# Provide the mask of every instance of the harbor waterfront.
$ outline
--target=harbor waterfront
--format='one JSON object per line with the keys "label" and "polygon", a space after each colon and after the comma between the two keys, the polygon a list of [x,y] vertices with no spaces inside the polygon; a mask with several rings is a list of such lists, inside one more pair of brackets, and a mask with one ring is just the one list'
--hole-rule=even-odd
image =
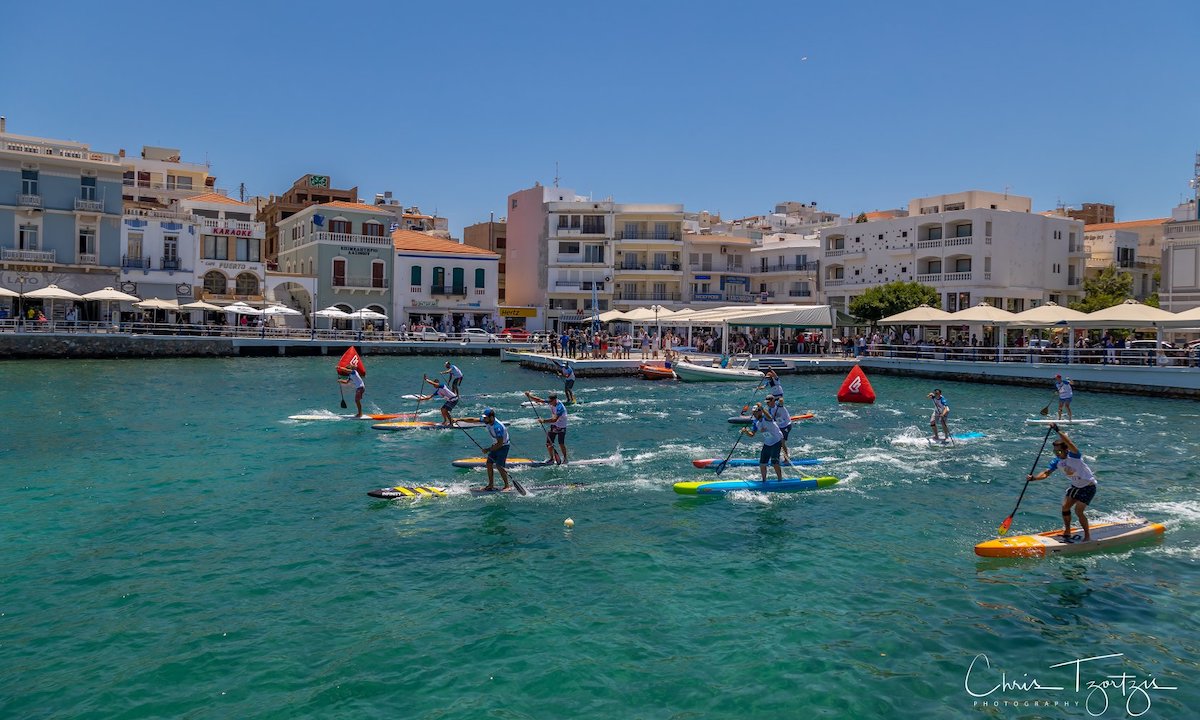
{"label": "harbor waterfront", "polygon": [[[1012,509],[1047,429],[1024,424],[1053,398],[1050,365],[1026,368],[1047,381],[1037,388],[872,374],[875,405],[839,405],[834,396],[844,373],[783,376],[788,409],[815,417],[794,423],[791,455],[823,461],[808,472],[839,477],[838,485],[792,495],[737,492],[718,498],[681,496],[672,483],[715,477],[690,460],[726,456],[739,435],[725,419],[756,396],[752,383],[687,384],[581,376],[568,430],[572,465],[516,471],[529,494],[472,495],[485,473],[450,467],[451,460],[480,454],[463,430],[384,433],[340,416],[334,349],[326,356],[0,362],[0,400],[7,426],[0,444],[0,717],[476,718],[480,717],[927,718],[1191,717],[1200,705],[1200,599],[1194,578],[1200,554],[1200,500],[1196,493],[1200,411],[1191,400],[1077,390],[1073,411],[1097,423],[1069,429],[1101,483],[1089,515],[1096,522],[1142,517],[1166,525],[1163,539],[1108,552],[1033,561],[982,560],[972,552]],[[510,429],[514,456],[544,458],[544,437],[521,391],[561,388],[561,379],[491,357],[463,357],[462,417],[492,407]],[[441,358],[367,354],[365,412],[412,412],[423,375],[442,371]],[[1059,474],[1029,486],[1010,534],[1054,529],[1066,480]],[[928,443],[929,392],[936,384],[950,401],[950,430],[984,436],[945,447]],[[365,493],[390,484],[446,487],[447,496],[380,502]],[[732,456],[755,456],[758,442],[743,438]],[[721,479],[756,478],[751,467],[728,469]],[[420,418],[436,420],[437,408],[425,404]],[[301,412],[328,420],[288,421]]]}

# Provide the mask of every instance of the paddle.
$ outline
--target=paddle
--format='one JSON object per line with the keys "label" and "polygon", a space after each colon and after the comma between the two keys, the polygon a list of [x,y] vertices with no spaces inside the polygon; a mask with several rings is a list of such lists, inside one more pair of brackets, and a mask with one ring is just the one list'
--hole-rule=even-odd
{"label": "paddle", "polygon": [[347,409],[348,407],[347,403],[344,397],[344,387],[345,383],[340,379],[338,380],[339,386],[339,393],[341,397],[340,404],[341,409]]}
{"label": "paddle", "polygon": [[739,430],[737,439],[726,456],[716,468],[716,474],[719,476],[727,466],[729,460],[741,439],[746,434]]}
{"label": "paddle", "polygon": [[529,392],[525,392],[526,397],[530,399],[531,406],[533,409],[539,425],[544,431],[547,447],[555,464],[561,464],[561,459],[558,452],[554,446],[548,430],[542,422],[540,412],[537,407],[539,403],[533,400]]}
{"label": "paddle", "polygon": [[[452,419],[452,425],[463,432],[479,450],[483,453],[486,459],[487,452],[464,427],[460,427],[457,423],[457,419]],[[519,494],[523,496],[527,495],[525,488],[514,478],[510,474],[509,479]]]}
{"label": "paddle", "polygon": [[[1030,480],[1027,478],[1013,511],[1002,523],[999,528],[999,534],[1002,535],[1006,534],[1010,527],[1028,486]],[[1040,456],[1044,450],[1045,445],[1051,432],[1055,430],[1057,426],[1051,425],[1048,429],[1040,449],[1031,468],[1029,475],[1031,476],[1036,469],[1037,465],[1040,460]]]}
{"label": "paddle", "polygon": [[750,409],[750,402],[753,402],[754,398],[758,395],[758,391],[764,388],[764,386],[760,384],[753,390],[753,394],[751,398],[747,403],[742,406],[740,413],[741,415],[745,415]]}

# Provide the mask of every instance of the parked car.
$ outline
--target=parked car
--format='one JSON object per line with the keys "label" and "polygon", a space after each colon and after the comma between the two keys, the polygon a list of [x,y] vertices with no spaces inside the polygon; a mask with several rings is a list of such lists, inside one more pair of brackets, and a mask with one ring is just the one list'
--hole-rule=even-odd
{"label": "parked car", "polygon": [[530,333],[523,328],[515,327],[513,328],[506,328],[501,332],[500,337],[507,341],[528,341],[530,337]]}
{"label": "parked car", "polygon": [[434,328],[429,326],[415,326],[411,328],[409,333],[410,339],[416,340],[433,341],[445,341],[449,338],[446,333],[438,331]]}
{"label": "parked car", "polygon": [[464,341],[477,342],[496,342],[498,339],[496,335],[488,332],[480,328],[468,328],[463,331],[462,337]]}
{"label": "parked car", "polygon": [[1122,361],[1152,365],[1157,363],[1157,350],[1161,349],[1166,359],[1166,364],[1182,364],[1185,359],[1186,351],[1166,341],[1159,341],[1151,339],[1127,341],[1125,349],[1121,353]]}

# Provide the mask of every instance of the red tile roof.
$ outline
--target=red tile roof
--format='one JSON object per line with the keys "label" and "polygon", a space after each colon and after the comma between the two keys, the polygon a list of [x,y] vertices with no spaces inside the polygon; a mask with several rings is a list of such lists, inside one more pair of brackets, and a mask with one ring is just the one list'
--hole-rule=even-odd
{"label": "red tile roof", "polygon": [[361,211],[368,211],[391,215],[391,213],[385,210],[382,206],[370,205],[363,203],[357,203],[345,201],[331,201],[326,203],[322,203],[319,207],[332,208],[351,209]]}
{"label": "red tile roof", "polygon": [[441,253],[449,253],[487,257],[499,258],[498,254],[453,241],[410,230],[399,229],[392,232],[391,236],[395,250]]}
{"label": "red tile roof", "polygon": [[192,202],[199,202],[227,204],[246,207],[250,207],[249,204],[239,201],[218,193],[211,192],[185,198],[185,201]]}
{"label": "red tile roof", "polygon": [[1154,218],[1156,219],[1141,220],[1124,222],[1104,223],[1085,225],[1085,231],[1118,230],[1126,230],[1141,227],[1149,227],[1161,225],[1171,220],[1168,218]]}

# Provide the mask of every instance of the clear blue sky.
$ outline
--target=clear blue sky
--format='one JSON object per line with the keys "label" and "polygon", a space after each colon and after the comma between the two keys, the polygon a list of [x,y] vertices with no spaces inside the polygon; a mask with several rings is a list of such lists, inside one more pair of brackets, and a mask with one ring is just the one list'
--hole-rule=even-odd
{"label": "clear blue sky", "polygon": [[1198,2],[1043,2],[858,2],[837,3],[573,2],[341,3],[286,2],[20,2],[5,8],[0,103],[11,133],[83,140],[99,150],[137,152],[143,144],[179,147],[186,161],[210,161],[220,187],[278,194],[305,172],[329,174],[337,187],[359,186],[363,198],[390,189],[401,201],[446,216],[456,237],[464,225],[504,214],[507,193],[553,180],[557,161],[562,186],[620,202],[674,202],[735,217],[768,211],[781,200],[813,201],[840,214],[903,206],[912,197],[974,188],[1032,196],[1036,210],[1091,201],[1116,203],[1119,221],[1164,216],[1185,195],[1200,137],[1197,73]]}

